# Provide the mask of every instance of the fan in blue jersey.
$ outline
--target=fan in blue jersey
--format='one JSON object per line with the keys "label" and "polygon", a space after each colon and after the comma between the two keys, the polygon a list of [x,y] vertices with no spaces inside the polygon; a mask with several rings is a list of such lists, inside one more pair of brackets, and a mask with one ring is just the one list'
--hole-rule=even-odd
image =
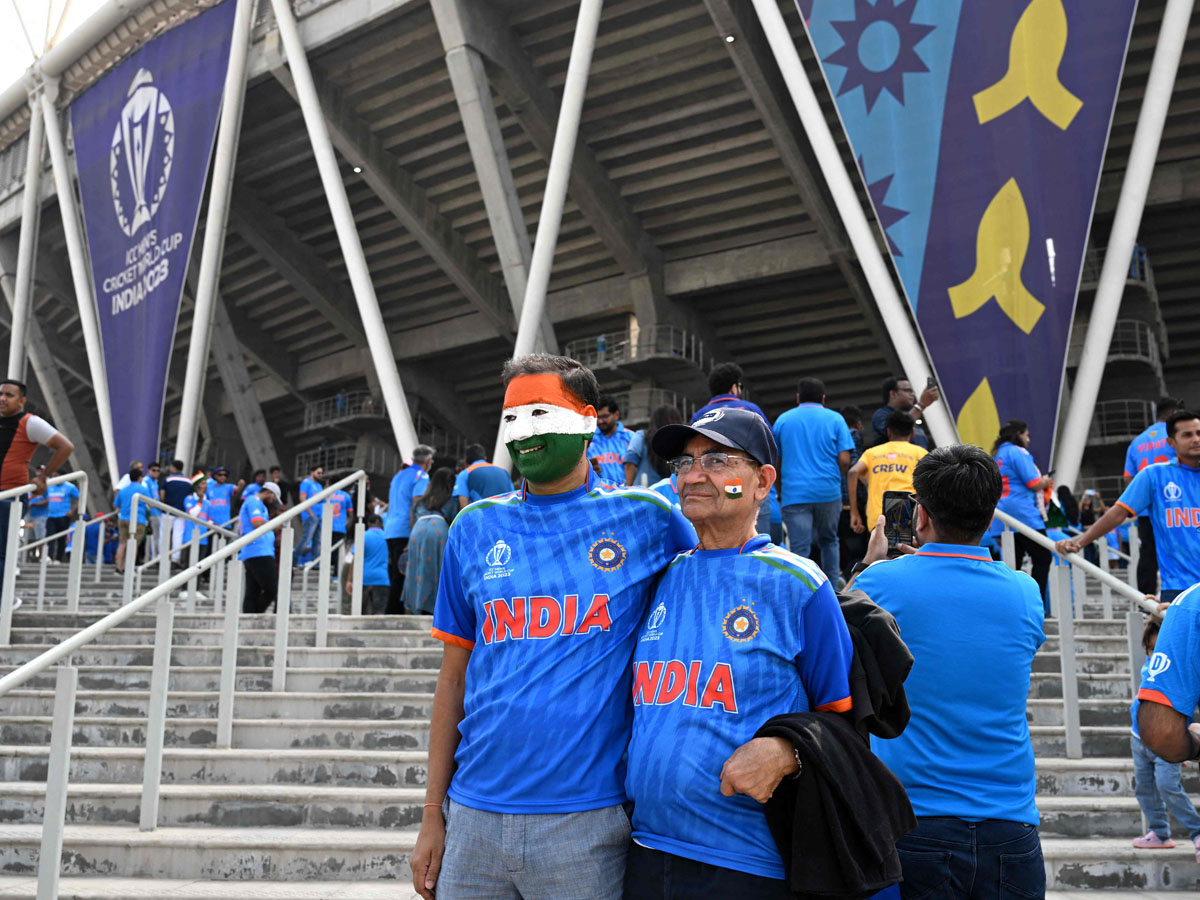
{"label": "fan in blue jersey", "polygon": [[747,410],[717,408],[691,425],[666,426],[655,435],[653,448],[673,463],[684,514],[698,530],[699,546],[679,555],[661,576],[633,654],[634,720],[625,788],[634,803],[633,839],[626,872],[626,897],[701,896],[752,898],[790,898],[784,865],[761,808],[782,778],[798,769],[791,743],[779,737],[754,738],[755,732],[772,716],[796,712],[849,710],[852,643],[834,591],[818,566],[777,546],[755,531],[757,509],[775,485],[778,451],[766,420]]}
{"label": "fan in blue jersey", "polygon": [[694,545],[694,529],[656,492],[602,485],[584,454],[595,431],[599,389],[593,374],[573,359],[536,354],[508,362],[501,438],[524,481],[520,490],[470,504],[455,519],[448,536],[432,631],[445,645],[431,729],[427,800],[413,860],[414,888],[425,898],[470,896],[613,900],[620,896],[631,825],[624,811],[625,753],[631,725],[629,661],[654,576],[682,549]]}
{"label": "fan in blue jersey", "polygon": [[1180,593],[1166,610],[1153,654],[1147,662],[1137,697],[1137,731],[1142,742],[1151,752],[1170,762],[1200,759],[1200,724],[1192,723],[1192,715],[1200,699],[1200,581]]}
{"label": "fan in blue jersey", "polygon": [[[327,500],[329,512],[331,519],[331,537],[330,548],[334,547],[340,542],[344,541],[346,536],[348,518],[354,511],[353,501],[350,494],[343,490],[339,490],[332,493]],[[331,549],[330,570],[336,580],[338,572],[335,551]]]}
{"label": "fan in blue jersey", "polygon": [[[243,613],[264,613],[276,599],[278,584],[275,556],[275,532],[267,531],[238,552],[238,559],[243,562],[244,574]],[[267,482],[258,493],[244,500],[239,513],[239,522],[242,535],[247,535],[267,522],[273,510],[281,505],[281,492],[277,485]]]}
{"label": "fan in blue jersey", "polygon": [[714,410],[728,408],[746,409],[757,414],[766,421],[766,417],[761,408],[743,397],[743,370],[735,363],[729,362],[715,365],[709,375],[710,400],[693,414],[691,421],[694,423]]}
{"label": "fan in blue jersey", "polygon": [[228,483],[228,470],[222,466],[212,470],[212,477],[209,481],[206,488],[206,497],[213,520],[216,524],[223,525],[231,521],[233,517],[232,506],[234,486]]}
{"label": "fan in blue jersey", "polygon": [[390,583],[388,603],[388,612],[393,614],[401,612],[401,599],[404,582],[404,572],[399,563],[401,555],[407,548],[414,520],[413,510],[417,501],[425,495],[430,482],[428,473],[433,463],[435,452],[433,448],[427,445],[419,444],[413,449],[412,462],[394,475],[390,483],[388,499],[388,509],[384,522],[384,531],[389,550],[389,566]]}
{"label": "fan in blue jersey", "polygon": [[464,457],[468,464],[455,477],[452,497],[457,498],[457,508],[462,509],[470,503],[482,499],[510,492],[513,488],[512,478],[506,469],[487,461],[485,448],[480,444],[471,444],[466,447]]}
{"label": "fan in blue jersey", "polygon": [[1161,583],[1160,599],[1166,602],[1173,601],[1183,591],[1200,580],[1200,413],[1182,409],[1168,417],[1165,423],[1168,444],[1177,454],[1174,462],[1150,465],[1138,472],[1117,501],[1090,527],[1076,539],[1059,541],[1057,547],[1060,553],[1076,552],[1115,529],[1140,510],[1148,510],[1154,533]]}
{"label": "fan in blue jersey", "polygon": [[620,420],[620,409],[617,400],[609,395],[604,395],[599,398],[596,408],[597,426],[586,454],[602,480],[614,485],[625,485],[624,458],[633,435]]}
{"label": "fan in blue jersey", "polygon": [[[1127,449],[1123,474],[1124,483],[1127,487],[1138,472],[1150,465],[1170,462],[1176,459],[1175,450],[1169,445],[1165,422],[1172,413],[1184,408],[1183,401],[1173,397],[1163,396],[1155,403],[1156,421],[1132,440]],[[1137,588],[1145,594],[1150,595],[1157,593],[1158,568],[1155,539],[1152,521],[1147,515],[1148,509],[1137,510],[1137,530],[1140,547],[1137,570]]]}
{"label": "fan in blue jersey", "polygon": [[[300,515],[302,524],[302,540],[296,555],[299,558],[311,553],[315,556],[319,549],[320,531],[320,504],[308,510],[302,511]],[[324,487],[324,467],[319,465],[311,469],[309,477],[303,479],[299,487],[299,498],[302,503],[319,493]]]}
{"label": "fan in blue jersey", "polygon": [[[1038,502],[1044,489],[1052,484],[1051,479],[1041,474],[1027,448],[1030,441],[1028,426],[1024,421],[1013,419],[1003,425],[996,440],[992,455],[998,465],[1002,479],[1002,494],[997,509],[1015,518],[1023,524],[1045,536],[1046,522]],[[1014,535],[1015,556],[1014,567],[1020,571],[1027,553],[1032,561],[1032,576],[1037,583],[1042,594],[1045,614],[1049,615],[1048,582],[1052,554],[1049,550],[1018,532]],[[994,534],[1003,530],[1003,524],[995,519],[992,528]]]}
{"label": "fan in blue jersey", "polygon": [[241,488],[238,494],[240,501],[243,502],[249,498],[258,494],[262,489],[267,481],[267,472],[263,469],[259,469],[254,472],[250,483],[241,483]]}

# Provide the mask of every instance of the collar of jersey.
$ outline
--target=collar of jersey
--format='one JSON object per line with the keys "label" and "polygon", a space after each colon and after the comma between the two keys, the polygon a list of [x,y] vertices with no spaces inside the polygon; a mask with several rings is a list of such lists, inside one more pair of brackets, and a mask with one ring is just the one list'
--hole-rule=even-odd
{"label": "collar of jersey", "polygon": [[1190,466],[1184,463],[1180,459],[1176,458],[1173,462],[1182,470],[1192,472],[1200,472],[1200,467]]}
{"label": "collar of jersey", "polygon": [[763,549],[771,543],[769,535],[757,534],[740,547],[724,548],[705,550],[698,546],[692,551],[693,555],[698,555],[707,558],[715,558],[748,554]]}
{"label": "collar of jersey", "polygon": [[537,506],[549,506],[572,501],[592,491],[598,484],[599,479],[589,465],[587,472],[587,480],[585,485],[567,492],[549,495],[537,495],[529,492],[527,480],[523,479],[520,494],[522,502]]}
{"label": "collar of jersey", "polygon": [[947,543],[928,543],[921,546],[916,555],[922,556],[945,557],[966,558],[989,562],[993,561],[989,551],[978,545],[962,545]]}

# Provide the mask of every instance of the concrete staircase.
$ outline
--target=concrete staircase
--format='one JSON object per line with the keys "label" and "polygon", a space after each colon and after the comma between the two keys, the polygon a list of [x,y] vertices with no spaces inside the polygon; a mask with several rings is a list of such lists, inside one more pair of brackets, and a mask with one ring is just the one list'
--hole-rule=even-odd
{"label": "concrete staircase", "polygon": [[[430,708],[442,648],[428,636],[429,619],[417,617],[331,618],[328,648],[314,648],[314,616],[293,615],[287,691],[272,693],[273,615],[242,617],[232,751],[215,749],[221,620],[177,606],[159,828],[151,833],[137,830],[154,623],[150,614],[139,616],[74,655],[80,674],[60,896],[82,898],[344,898],[412,900],[408,859],[420,820]],[[1047,623],[1049,639],[1035,661],[1028,712],[1037,755],[1041,832],[1051,887],[1057,898],[1099,891],[1197,891],[1200,871],[1184,834],[1176,851],[1135,851],[1129,841],[1143,830],[1133,792],[1128,737],[1129,678],[1124,619],[1102,620],[1098,604],[1088,604],[1076,630],[1085,759],[1065,759],[1056,621]],[[34,897],[54,684],[51,671],[0,701],[0,898]],[[36,568],[25,567],[18,590],[27,600],[14,617],[13,645],[0,651],[0,672],[7,672],[119,604],[121,582],[109,573],[98,587],[87,576],[79,614],[64,613],[61,599],[48,599],[45,612],[35,612]],[[65,590],[66,567],[52,567],[47,593]],[[1200,793],[1200,773],[1188,765],[1184,784]],[[313,600],[293,596],[310,611]]]}

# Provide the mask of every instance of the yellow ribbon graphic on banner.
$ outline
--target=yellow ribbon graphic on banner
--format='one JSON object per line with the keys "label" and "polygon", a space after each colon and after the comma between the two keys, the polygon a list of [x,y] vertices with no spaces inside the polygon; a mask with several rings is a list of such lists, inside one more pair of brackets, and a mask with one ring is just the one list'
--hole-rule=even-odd
{"label": "yellow ribbon graphic on banner", "polygon": [[1031,332],[1046,308],[1026,289],[1021,280],[1021,271],[1028,248],[1030,228],[1026,205],[1015,179],[1010,178],[990,202],[979,224],[976,247],[976,268],[970,279],[948,289],[955,318],[962,318],[975,312],[994,297],[1005,314],[1027,334]]}
{"label": "yellow ribbon graphic on banner", "polygon": [[959,437],[964,443],[973,444],[989,451],[1000,430],[999,415],[988,380],[986,376],[962,406],[956,421]]}
{"label": "yellow ribbon graphic on banner", "polygon": [[1036,109],[1062,130],[1066,130],[1083,104],[1061,83],[1057,73],[1065,51],[1068,29],[1067,17],[1061,0],[1032,0],[1015,27],[1011,38],[1008,71],[999,82],[973,96],[980,125],[993,120],[1017,106],[1027,97]]}

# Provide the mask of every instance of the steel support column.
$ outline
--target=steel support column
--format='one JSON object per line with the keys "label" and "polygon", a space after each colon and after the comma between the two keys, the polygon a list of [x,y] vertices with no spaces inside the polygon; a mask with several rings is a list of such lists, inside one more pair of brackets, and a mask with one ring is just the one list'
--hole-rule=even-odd
{"label": "steel support column", "polygon": [[33,288],[41,209],[40,196],[44,135],[44,118],[39,96],[40,88],[30,94],[30,118],[22,202],[22,213],[16,274],[15,296],[11,297],[12,315],[12,332],[7,371],[7,377],[25,381],[26,359],[26,332],[32,306]]}
{"label": "steel support column", "polygon": [[54,104],[58,90],[57,79],[47,79],[40,100],[43,113],[46,138],[49,148],[75,294],[77,302],[110,477],[115,480],[120,469],[117,458],[113,432],[110,400],[96,307],[70,166],[67,156],[65,143]]}
{"label": "steel support column", "polygon": [[296,21],[288,0],[271,0],[280,36],[295,85],[299,102],[331,212],[376,371],[379,377],[384,399],[400,453],[407,458],[417,444],[416,434],[388,339],[386,325],[383,319],[355,223]]}
{"label": "steel support column", "polygon": [[238,0],[224,85],[219,129],[214,154],[212,178],[198,280],[195,296],[175,456],[185,462],[185,471],[189,471],[195,449],[198,413],[201,407],[207,369],[210,337],[217,300],[217,289],[225,242],[228,211],[239,139],[246,84],[246,64],[256,0]]}

